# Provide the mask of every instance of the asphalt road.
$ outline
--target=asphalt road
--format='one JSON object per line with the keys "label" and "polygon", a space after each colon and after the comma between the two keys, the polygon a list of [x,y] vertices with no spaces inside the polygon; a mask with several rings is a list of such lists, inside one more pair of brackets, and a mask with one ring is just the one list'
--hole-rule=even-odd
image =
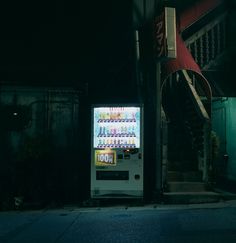
{"label": "asphalt road", "polygon": [[126,207],[122,206],[102,208],[87,208],[65,207],[61,209],[32,211],[24,211],[0,212],[0,243],[11,242],[34,243],[41,242],[46,243],[57,242],[59,243],[64,242],[68,243],[73,242],[86,243],[115,242],[141,242],[150,243],[154,242],[167,243],[171,242],[176,243],[180,242],[201,243],[209,242],[216,243],[230,243],[236,242],[236,201],[212,204],[194,205],[185,206],[183,205],[174,206],[152,205],[141,207]]}

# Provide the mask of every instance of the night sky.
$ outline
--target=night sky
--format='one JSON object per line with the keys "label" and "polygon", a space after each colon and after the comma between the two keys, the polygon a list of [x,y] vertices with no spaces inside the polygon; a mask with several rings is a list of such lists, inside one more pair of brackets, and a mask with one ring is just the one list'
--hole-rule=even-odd
{"label": "night sky", "polygon": [[67,83],[88,82],[96,78],[103,79],[111,79],[123,72],[128,68],[132,58],[132,52],[131,43],[132,39],[131,32],[132,20],[131,1],[96,1],[46,1],[18,1],[15,3],[8,1],[0,6],[1,12],[1,21],[0,28],[1,32],[0,43],[0,81],[26,81],[46,83],[53,82]]}

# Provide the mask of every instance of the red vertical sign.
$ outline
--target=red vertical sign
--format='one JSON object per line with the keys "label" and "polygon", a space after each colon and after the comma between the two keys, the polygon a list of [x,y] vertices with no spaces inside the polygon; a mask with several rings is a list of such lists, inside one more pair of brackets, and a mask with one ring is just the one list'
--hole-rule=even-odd
{"label": "red vertical sign", "polygon": [[164,12],[156,18],[154,22],[154,50],[157,58],[161,58],[166,57],[167,53],[166,37],[165,28],[165,16]]}

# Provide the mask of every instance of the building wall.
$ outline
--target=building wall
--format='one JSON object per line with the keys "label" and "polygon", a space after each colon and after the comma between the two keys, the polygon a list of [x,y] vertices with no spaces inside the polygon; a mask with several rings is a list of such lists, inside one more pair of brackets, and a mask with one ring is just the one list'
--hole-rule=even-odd
{"label": "building wall", "polygon": [[[221,169],[221,173],[225,174],[226,179],[236,181],[236,135],[235,137],[236,131],[236,98],[231,97],[229,98],[221,98],[216,101],[213,101],[213,110],[212,125],[213,129],[216,133],[220,140],[220,149],[219,154],[220,158],[219,165],[219,169]],[[228,155],[228,160],[223,160],[225,159],[224,155]]]}
{"label": "building wall", "polygon": [[15,151],[19,145],[19,139],[26,135],[33,136],[47,134],[51,136],[56,147],[61,148],[70,147],[73,143],[72,139],[75,135],[76,125],[78,122],[78,98],[75,92],[68,90],[50,90],[46,88],[41,90],[36,88],[32,89],[30,88],[26,89],[16,88],[7,88],[0,91],[1,106],[10,105],[20,106],[23,105],[31,108],[31,120],[25,129],[18,131],[10,130],[8,134],[10,138],[10,142]]}
{"label": "building wall", "polygon": [[227,175],[229,179],[234,180],[236,181],[236,134],[236,99],[234,98],[229,98],[226,102],[226,137],[227,141],[226,145],[227,152],[229,156],[229,159],[227,169]]}
{"label": "building wall", "polygon": [[[13,197],[22,192],[28,200],[36,200],[36,197],[42,197],[41,200],[57,200],[70,201],[80,197],[81,176],[83,172],[80,167],[81,163],[79,159],[79,105],[78,94],[69,89],[32,88],[10,87],[1,87],[0,92],[0,108],[21,106],[30,107],[30,120],[24,129],[14,129],[14,123],[10,124],[3,123],[3,114],[1,114],[1,134],[0,159],[2,168],[1,172],[7,176],[0,178],[2,188],[9,197]],[[8,109],[10,114],[13,111]]]}

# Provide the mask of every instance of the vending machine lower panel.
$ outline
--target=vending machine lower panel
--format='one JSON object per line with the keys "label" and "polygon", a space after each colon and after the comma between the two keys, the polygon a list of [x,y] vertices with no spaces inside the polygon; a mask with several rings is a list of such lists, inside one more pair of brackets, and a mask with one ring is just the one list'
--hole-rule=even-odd
{"label": "vending machine lower panel", "polygon": [[[141,154],[139,149],[115,150],[105,150],[101,150],[95,151],[93,165],[91,169],[91,198],[120,197],[143,197],[143,162]],[[97,153],[103,154],[104,156],[113,154],[115,162],[111,163],[111,160],[109,165],[104,164],[97,166],[95,165],[99,162],[95,159],[99,157],[96,157]],[[130,156],[124,156],[128,154]]]}

